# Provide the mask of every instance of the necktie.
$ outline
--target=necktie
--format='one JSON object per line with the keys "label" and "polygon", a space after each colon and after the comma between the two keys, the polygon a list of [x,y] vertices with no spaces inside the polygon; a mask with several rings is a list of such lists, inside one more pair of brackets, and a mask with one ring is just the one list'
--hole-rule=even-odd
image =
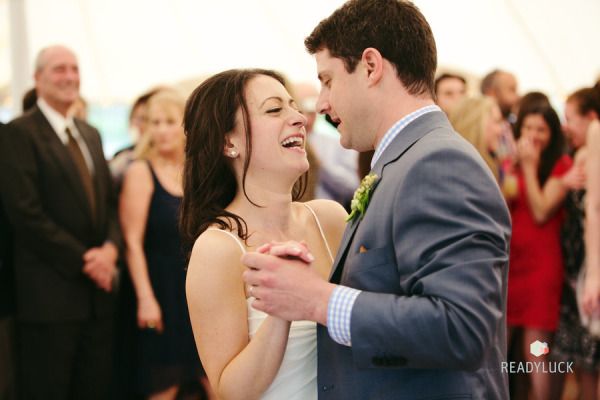
{"label": "necktie", "polygon": [[68,142],[67,147],[75,164],[81,179],[83,186],[85,192],[89,202],[92,213],[92,217],[94,217],[96,209],[95,204],[95,199],[93,179],[82,152],[81,149],[76,140],[73,136],[68,126],[65,130],[68,137]]}

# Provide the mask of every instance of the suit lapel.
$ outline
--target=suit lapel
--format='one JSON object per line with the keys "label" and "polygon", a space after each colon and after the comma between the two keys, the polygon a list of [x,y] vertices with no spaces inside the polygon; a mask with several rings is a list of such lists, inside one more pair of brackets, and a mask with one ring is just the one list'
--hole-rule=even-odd
{"label": "suit lapel", "polygon": [[[435,111],[424,114],[406,126],[394,139],[385,150],[370,172],[380,177],[377,186],[383,184],[385,166],[397,160],[413,146],[420,139],[433,130],[439,127],[451,127],[444,113],[439,111]],[[357,218],[347,224],[339,249],[330,274],[329,279],[331,282],[333,277],[341,277],[341,272],[337,269],[342,269],[352,240],[357,229],[364,216],[361,218]]]}
{"label": "suit lapel", "polygon": [[339,279],[334,280],[332,279],[336,273],[338,268],[343,264],[343,260],[345,260],[349,245],[354,234],[360,222],[361,221],[357,218],[348,223],[345,230],[332,268],[329,277],[329,281],[336,283]]}
{"label": "suit lapel", "polygon": [[36,109],[34,116],[40,128],[41,137],[45,140],[50,155],[55,159],[67,182],[75,194],[82,209],[86,213],[91,217],[91,212],[89,202],[87,198],[76,166],[66,146],[61,141],[48,121],[40,110]]}

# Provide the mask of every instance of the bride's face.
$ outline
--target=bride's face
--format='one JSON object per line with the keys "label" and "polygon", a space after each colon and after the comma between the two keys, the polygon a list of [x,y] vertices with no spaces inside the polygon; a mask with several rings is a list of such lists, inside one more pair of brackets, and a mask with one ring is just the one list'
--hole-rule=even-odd
{"label": "bride's face", "polygon": [[[309,166],[305,149],[306,143],[306,118],[302,115],[293,99],[282,84],[272,77],[260,75],[248,81],[245,93],[251,129],[252,153],[249,167],[249,171],[272,172],[279,174],[294,174],[294,180],[308,170]],[[239,131],[243,130],[242,113],[238,110],[237,125]],[[237,141],[243,144],[246,136],[236,131]],[[245,145],[238,146],[243,161],[244,157]]]}

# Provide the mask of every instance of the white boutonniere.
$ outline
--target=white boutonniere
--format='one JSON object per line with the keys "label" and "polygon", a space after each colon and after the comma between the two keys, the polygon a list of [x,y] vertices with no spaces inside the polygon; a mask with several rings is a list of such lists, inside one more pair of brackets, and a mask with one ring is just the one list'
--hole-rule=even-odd
{"label": "white boutonniere", "polygon": [[379,178],[376,174],[369,174],[363,178],[360,185],[354,194],[353,198],[351,202],[351,212],[346,221],[351,221],[357,218],[362,218],[362,217],[366,211],[368,205],[374,188]]}

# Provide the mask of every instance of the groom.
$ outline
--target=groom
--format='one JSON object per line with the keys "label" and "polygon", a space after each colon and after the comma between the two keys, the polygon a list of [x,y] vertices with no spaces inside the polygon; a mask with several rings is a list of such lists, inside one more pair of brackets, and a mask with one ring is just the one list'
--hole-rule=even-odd
{"label": "groom", "polygon": [[[351,0],[318,25],[304,43],[309,52],[315,55],[322,87],[317,108],[337,122],[342,146],[360,151],[375,150],[370,202],[348,225],[328,283],[306,266],[313,256],[300,243],[275,243],[263,247],[263,253],[248,253],[242,260],[249,268],[243,275],[256,297],[253,307],[289,320],[312,320],[318,322],[318,387],[320,399],[507,399],[507,376],[500,372],[506,349],[505,313],[510,225],[508,211],[493,176],[474,148],[456,133],[433,100],[433,84],[436,65],[436,49],[430,26],[412,3],[394,0]],[[278,259],[275,255],[297,255]]]}

